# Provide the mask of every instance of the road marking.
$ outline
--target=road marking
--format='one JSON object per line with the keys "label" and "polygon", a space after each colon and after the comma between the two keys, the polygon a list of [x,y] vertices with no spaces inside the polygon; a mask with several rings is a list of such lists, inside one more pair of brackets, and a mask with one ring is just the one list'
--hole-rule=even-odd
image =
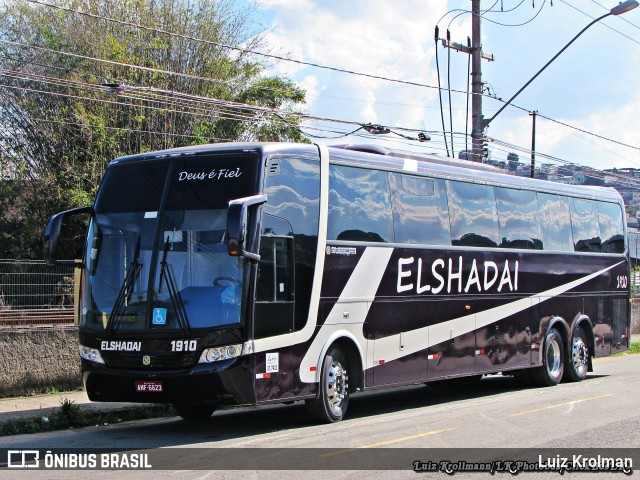
{"label": "road marking", "polygon": [[388,445],[405,441],[429,436],[445,432],[456,430],[458,428],[451,428],[447,429],[443,429],[426,432],[421,433],[414,435],[397,438],[384,441],[376,443],[364,445],[357,448],[373,448]]}
{"label": "road marking", "polygon": [[420,438],[437,434],[450,431],[457,430],[457,428],[450,428],[448,429],[443,429],[420,433],[419,434],[403,437],[388,440],[376,443],[361,446],[353,448],[342,449],[337,452],[333,452],[320,455],[320,457],[330,457],[343,454],[350,453],[357,450],[367,448],[373,448],[392,444],[413,439]]}
{"label": "road marking", "polygon": [[566,406],[572,406],[576,404],[594,400],[612,396],[612,394],[605,394],[603,395],[595,396],[563,403],[539,408],[531,410],[514,413],[509,415],[510,417],[514,417],[528,414],[535,413],[547,410],[561,407]]}

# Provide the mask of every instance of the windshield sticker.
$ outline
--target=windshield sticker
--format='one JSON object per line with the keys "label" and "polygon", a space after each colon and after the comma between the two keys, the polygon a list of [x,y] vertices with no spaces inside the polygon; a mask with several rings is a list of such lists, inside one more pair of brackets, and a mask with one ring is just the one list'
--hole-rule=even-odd
{"label": "windshield sticker", "polygon": [[158,214],[158,212],[156,211],[151,211],[149,212],[145,212],[144,218],[147,219],[153,219],[157,218]]}
{"label": "windshield sticker", "polygon": [[196,181],[211,180],[216,181],[237,178],[239,178],[243,173],[240,167],[235,168],[237,169],[225,169],[227,168],[214,169],[209,172],[189,172],[183,171],[179,173],[178,178],[179,181]]}
{"label": "windshield sticker", "polygon": [[166,325],[167,312],[167,308],[154,308],[153,313],[153,319],[152,321],[153,325]]}
{"label": "windshield sticker", "polygon": [[277,353],[266,353],[266,372],[269,373],[277,373],[279,370],[279,353],[275,352]]}

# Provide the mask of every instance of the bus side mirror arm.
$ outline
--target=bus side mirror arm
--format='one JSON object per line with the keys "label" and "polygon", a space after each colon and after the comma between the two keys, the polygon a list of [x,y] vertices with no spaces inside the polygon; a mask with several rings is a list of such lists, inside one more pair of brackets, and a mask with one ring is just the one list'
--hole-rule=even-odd
{"label": "bus side mirror arm", "polygon": [[242,198],[230,201],[228,206],[227,223],[227,243],[229,256],[243,256],[251,260],[258,262],[260,261],[260,255],[245,250],[248,208],[252,206],[259,205],[267,202],[267,196],[262,194]]}

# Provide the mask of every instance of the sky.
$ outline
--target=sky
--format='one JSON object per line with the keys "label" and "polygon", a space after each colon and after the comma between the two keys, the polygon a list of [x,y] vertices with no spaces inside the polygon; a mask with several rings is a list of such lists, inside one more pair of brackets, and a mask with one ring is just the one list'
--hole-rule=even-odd
{"label": "sky", "polygon": [[[356,129],[356,125],[306,121],[307,132],[334,138],[316,140],[324,144],[375,143],[392,148],[447,155],[439,103],[434,30],[438,23],[442,39],[450,29],[452,41],[463,43],[471,36],[471,0],[245,0],[254,8],[256,21],[264,33],[265,46],[273,53],[310,63],[421,84],[416,86],[282,61],[273,63],[271,72],[288,76],[307,91],[306,112],[312,116],[361,123],[381,124],[396,132],[415,138],[420,130],[430,133],[431,141],[426,143],[405,139],[392,133],[369,139],[342,135]],[[517,152],[521,161],[529,162],[532,139],[532,110],[539,112],[536,122],[536,152],[569,162],[601,169],[640,166],[640,7],[619,17],[610,16],[589,28],[512,102],[523,109],[508,107],[490,124],[485,135],[512,146],[490,143],[493,160],[505,160],[509,152]],[[482,61],[482,77],[491,94],[506,101],[594,18],[604,14],[619,2],[607,0],[483,0],[481,29],[483,50],[494,55],[496,61]],[[451,93],[451,122],[449,115],[449,95],[444,89],[445,131],[454,131],[453,153],[471,147],[465,144],[467,114],[468,54],[437,48],[441,85],[459,91]],[[484,96],[483,111],[485,118],[491,117],[503,103]],[[567,127],[541,117],[543,116],[634,147],[623,146]],[[538,157],[536,162],[558,163]]]}

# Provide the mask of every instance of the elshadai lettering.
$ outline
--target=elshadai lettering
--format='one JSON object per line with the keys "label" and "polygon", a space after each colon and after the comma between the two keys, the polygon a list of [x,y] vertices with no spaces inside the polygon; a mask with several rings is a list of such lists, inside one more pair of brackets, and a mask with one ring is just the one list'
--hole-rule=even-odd
{"label": "elshadai lettering", "polygon": [[196,173],[183,171],[179,173],[179,181],[185,181],[221,180],[235,178],[239,178],[243,173],[239,167],[235,169],[214,169],[210,172],[200,172]]}

